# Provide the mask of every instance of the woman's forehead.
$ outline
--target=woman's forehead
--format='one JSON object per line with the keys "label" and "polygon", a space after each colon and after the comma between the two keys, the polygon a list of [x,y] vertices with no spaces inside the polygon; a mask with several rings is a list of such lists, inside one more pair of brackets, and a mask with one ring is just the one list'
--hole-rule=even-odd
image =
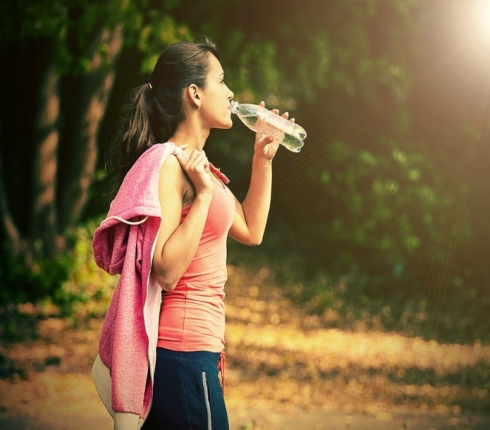
{"label": "woman's forehead", "polygon": [[220,62],[219,61],[214,55],[210,54],[209,63],[210,67],[209,69],[211,74],[218,76],[219,76],[225,73],[224,72]]}

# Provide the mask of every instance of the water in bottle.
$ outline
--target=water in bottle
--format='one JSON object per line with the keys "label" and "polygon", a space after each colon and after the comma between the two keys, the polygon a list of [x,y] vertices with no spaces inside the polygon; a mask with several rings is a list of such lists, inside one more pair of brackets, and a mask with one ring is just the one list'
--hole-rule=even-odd
{"label": "water in bottle", "polygon": [[271,112],[265,108],[254,104],[242,104],[236,101],[231,101],[231,107],[232,113],[236,114],[247,127],[256,132],[270,136],[289,150],[293,152],[300,152],[307,134],[305,130],[299,125]]}

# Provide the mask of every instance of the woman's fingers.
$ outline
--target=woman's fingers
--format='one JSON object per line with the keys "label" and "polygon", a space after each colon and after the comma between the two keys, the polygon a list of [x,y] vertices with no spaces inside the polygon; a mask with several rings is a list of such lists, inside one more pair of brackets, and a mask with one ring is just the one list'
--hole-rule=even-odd
{"label": "woman's fingers", "polygon": [[258,140],[264,145],[266,145],[272,143],[274,139],[273,138],[273,137],[266,135],[262,135],[260,139]]}
{"label": "woman's fingers", "polygon": [[198,164],[203,161],[203,157],[205,156],[204,151],[201,151],[194,149],[189,155],[187,159],[189,166],[193,166]]}
{"label": "woman's fingers", "polygon": [[[288,117],[289,119],[289,112],[284,112],[281,116],[287,119]],[[277,109],[271,109],[271,112],[279,115],[280,111]],[[265,107],[265,102],[263,101],[261,101],[258,106]],[[294,122],[294,118],[290,120],[293,122]]]}
{"label": "woman's fingers", "polygon": [[191,176],[195,173],[199,173],[203,172],[208,173],[209,171],[209,162],[204,151],[193,150],[188,157],[181,153],[176,154],[178,160],[184,170]]}
{"label": "woman's fingers", "polygon": [[196,188],[197,192],[203,191],[204,192],[209,192],[212,188],[211,179],[209,175],[210,168],[210,164],[204,151],[201,151],[194,149],[186,159],[185,156],[178,157],[179,161],[184,171],[185,171]]}

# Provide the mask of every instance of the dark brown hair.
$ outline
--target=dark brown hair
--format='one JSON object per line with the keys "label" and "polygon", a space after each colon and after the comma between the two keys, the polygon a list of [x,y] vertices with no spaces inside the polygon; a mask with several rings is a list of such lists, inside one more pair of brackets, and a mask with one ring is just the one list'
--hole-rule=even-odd
{"label": "dark brown hair", "polygon": [[106,165],[112,181],[112,196],[116,193],[124,177],[142,153],[156,143],[165,142],[172,136],[178,126],[185,118],[183,103],[183,90],[193,83],[203,90],[206,85],[206,77],[209,67],[209,54],[214,55],[219,61],[219,54],[215,44],[205,37],[204,43],[178,42],[169,46],[160,54],[151,76],[149,82],[135,88],[130,92],[127,104],[123,108],[123,115],[119,129],[109,148],[106,157]]}

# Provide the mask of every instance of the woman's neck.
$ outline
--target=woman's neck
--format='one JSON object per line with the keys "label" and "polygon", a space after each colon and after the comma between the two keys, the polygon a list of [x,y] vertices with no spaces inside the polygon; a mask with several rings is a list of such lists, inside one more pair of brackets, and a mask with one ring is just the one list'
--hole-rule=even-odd
{"label": "woman's neck", "polygon": [[204,147],[206,140],[209,135],[209,130],[204,130],[200,127],[189,124],[182,123],[170,138],[169,140],[179,146],[183,145],[187,145],[187,151],[192,151],[193,149],[202,150]]}

